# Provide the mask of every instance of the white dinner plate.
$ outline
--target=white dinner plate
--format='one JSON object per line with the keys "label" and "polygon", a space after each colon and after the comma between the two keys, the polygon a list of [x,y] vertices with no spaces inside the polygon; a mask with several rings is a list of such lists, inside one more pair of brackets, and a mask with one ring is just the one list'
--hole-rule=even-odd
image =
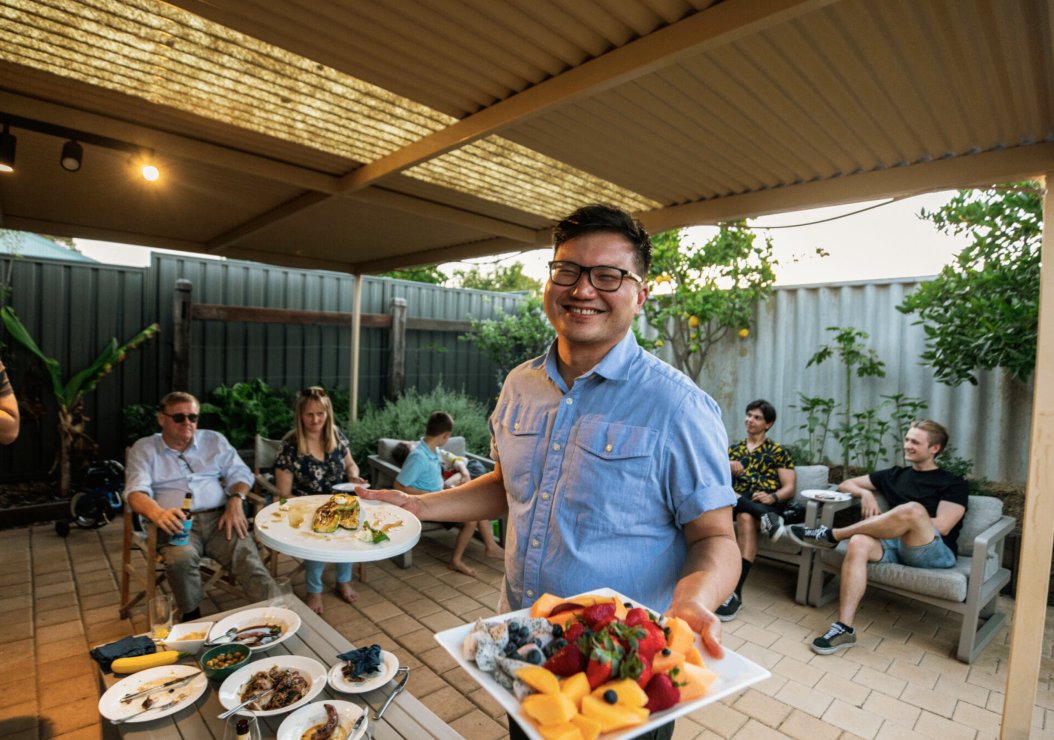
{"label": "white dinner plate", "polygon": [[[603,734],[601,740],[635,737],[655,729],[681,716],[695,711],[771,676],[768,670],[727,648],[722,659],[716,659],[706,656],[700,637],[696,635],[695,646],[704,656],[706,667],[719,675],[706,695],[693,701],[683,702],[663,711],[652,713],[647,722],[622,731]],[[543,740],[536,727],[522,711],[515,696],[496,682],[490,675],[480,670],[473,661],[467,660],[462,654],[462,643],[473,627],[473,622],[435,634],[435,638],[465,671],[493,696],[506,710],[509,715],[517,718],[526,735],[534,740]],[[521,609],[483,621],[489,623],[506,621],[512,618],[529,616],[530,609]],[[610,589],[596,589],[588,594],[613,597],[624,603],[634,601]]]}
{"label": "white dinner plate", "polygon": [[851,498],[850,494],[838,491],[819,489],[805,490],[800,493],[805,498],[821,502],[840,502],[847,501]]}
{"label": "white dinner plate", "polygon": [[361,677],[358,681],[350,681],[343,676],[342,668],[346,665],[346,661],[340,661],[329,670],[328,677],[329,684],[334,690],[345,693],[365,693],[381,687],[394,677],[399,667],[399,660],[395,655],[387,651],[381,650],[381,657],[382,661],[377,672]]}
{"label": "white dinner plate", "polygon": [[[284,504],[277,502],[262,509],[254,518],[254,530],[262,543],[272,549],[297,558],[323,562],[365,562],[391,558],[408,551],[417,544],[421,533],[421,522],[408,511],[384,502],[359,499],[360,511],[360,526],[357,530],[338,529],[331,533],[317,533],[312,531],[311,526],[315,511],[329,500],[331,496],[323,494],[290,498]],[[364,521],[376,528],[387,527],[388,540],[375,544],[364,539]]]}
{"label": "white dinner plate", "polygon": [[122,697],[166,682],[173,679],[198,673],[197,677],[186,684],[171,690],[163,690],[150,695],[156,705],[163,705],[181,696],[176,705],[160,711],[149,711],[129,720],[129,723],[149,722],[173,714],[194,703],[206,689],[208,682],[203,672],[196,666],[174,664],[144,670],[130,675],[111,686],[100,699],[98,706],[100,714],[108,720],[118,720],[140,711],[145,697],[125,704],[120,701]]}
{"label": "white dinner plate", "polygon": [[274,625],[282,627],[283,631],[278,638],[266,644],[249,648],[254,653],[265,651],[283,642],[297,632],[301,624],[301,619],[297,613],[289,609],[273,606],[245,609],[235,613],[214,624],[209,632],[209,640],[216,640],[232,628],[242,629],[259,625]]}
{"label": "white dinner plate", "polygon": [[331,489],[336,492],[354,493],[356,488],[369,489],[371,485],[369,481],[361,483],[347,483],[349,482],[334,484]]}
{"label": "white dinner plate", "polygon": [[273,667],[295,670],[301,673],[309,683],[308,691],[298,701],[277,709],[261,711],[241,710],[240,714],[254,715],[258,717],[265,717],[287,713],[308,703],[326,687],[326,668],[319,662],[310,657],[291,655],[282,655],[254,661],[229,676],[220,686],[217,697],[221,704],[228,710],[243,703],[242,691],[253,675],[260,671],[267,672]]}
{"label": "white dinner plate", "polygon": [[339,740],[357,740],[364,736],[369,724],[369,717],[354,735],[345,737],[361,714],[367,711],[353,703],[339,700],[322,700],[301,707],[283,721],[277,732],[277,740],[301,740],[304,733],[313,727],[327,720],[326,704],[332,705],[339,715],[339,731],[332,736]]}

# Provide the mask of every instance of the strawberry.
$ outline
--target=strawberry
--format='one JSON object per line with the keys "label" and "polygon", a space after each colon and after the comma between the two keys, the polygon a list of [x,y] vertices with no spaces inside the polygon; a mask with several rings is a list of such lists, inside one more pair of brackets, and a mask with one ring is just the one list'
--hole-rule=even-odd
{"label": "strawberry", "polygon": [[647,685],[652,677],[652,656],[646,656],[636,653],[628,653],[619,666],[619,677],[626,678],[636,681],[642,689]]}
{"label": "strawberry", "polygon": [[617,675],[619,664],[624,654],[624,649],[606,632],[594,634],[590,644],[591,649],[586,669],[586,675],[592,690],[605,683],[610,679],[612,675]]}
{"label": "strawberry", "polygon": [[652,621],[646,621],[637,626],[647,631],[647,635],[642,639],[638,639],[637,650],[642,656],[647,656],[649,661],[659,652],[663,649],[667,647],[667,642],[666,635],[662,628]]}
{"label": "strawberry", "polygon": [[636,607],[629,610],[624,620],[625,625],[633,626],[647,622],[652,621],[649,612],[645,609],[641,607]]}
{"label": "strawberry", "polygon": [[576,642],[570,642],[562,648],[545,662],[544,668],[561,677],[567,677],[582,671],[586,665],[586,659]]}
{"label": "strawberry", "polygon": [[613,620],[616,609],[615,603],[609,602],[591,605],[583,610],[581,617],[585,624],[595,631],[599,631],[600,627],[596,626],[603,622],[607,623]]}
{"label": "strawberry", "polygon": [[563,637],[565,639],[570,643],[576,642],[586,631],[585,625],[579,621],[575,621],[564,630]]}
{"label": "strawberry", "polygon": [[648,697],[647,709],[651,712],[661,711],[677,704],[680,700],[680,692],[678,688],[673,682],[669,675],[660,673],[652,676],[644,689]]}

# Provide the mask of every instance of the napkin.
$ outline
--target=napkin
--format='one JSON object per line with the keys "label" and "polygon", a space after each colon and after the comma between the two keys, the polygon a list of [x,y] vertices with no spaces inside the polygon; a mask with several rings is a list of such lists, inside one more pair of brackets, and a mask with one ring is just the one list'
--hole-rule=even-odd
{"label": "napkin", "polygon": [[337,658],[348,662],[350,671],[345,670],[344,675],[350,679],[378,671],[381,664],[381,649],[379,645],[375,644],[367,648],[356,649],[337,655]]}
{"label": "napkin", "polygon": [[134,637],[130,636],[117,641],[93,648],[90,652],[91,657],[99,663],[103,671],[107,673],[111,672],[111,665],[114,660],[124,657],[132,657],[155,653],[157,648],[154,642],[148,637],[142,636]]}

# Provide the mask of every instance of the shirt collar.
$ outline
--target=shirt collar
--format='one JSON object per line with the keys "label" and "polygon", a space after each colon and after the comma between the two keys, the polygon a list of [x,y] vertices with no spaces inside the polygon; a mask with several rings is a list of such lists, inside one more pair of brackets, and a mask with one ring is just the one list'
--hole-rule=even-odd
{"label": "shirt collar", "polygon": [[[614,381],[625,380],[629,377],[630,366],[640,350],[632,330],[628,330],[625,336],[589,371],[583,374],[580,379],[595,374],[605,379]],[[559,372],[557,361],[557,340],[553,340],[546,354],[535,360],[535,368],[544,367],[549,378],[565,394],[568,390]]]}

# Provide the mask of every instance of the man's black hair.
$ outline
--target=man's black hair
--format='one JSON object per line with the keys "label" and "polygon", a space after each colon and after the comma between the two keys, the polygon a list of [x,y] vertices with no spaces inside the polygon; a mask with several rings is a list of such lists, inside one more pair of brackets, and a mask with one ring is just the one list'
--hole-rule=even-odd
{"label": "man's black hair", "polygon": [[591,204],[578,209],[557,224],[553,230],[554,255],[561,244],[577,237],[593,233],[613,233],[621,235],[627,239],[633,247],[637,265],[642,277],[646,277],[650,268],[652,256],[652,244],[650,236],[642,223],[627,212],[614,206],[601,204]]}
{"label": "man's black hair", "polygon": [[770,424],[774,423],[777,417],[776,408],[770,403],[763,399],[758,399],[749,403],[746,407],[746,412],[756,409],[760,410],[766,422]]}

